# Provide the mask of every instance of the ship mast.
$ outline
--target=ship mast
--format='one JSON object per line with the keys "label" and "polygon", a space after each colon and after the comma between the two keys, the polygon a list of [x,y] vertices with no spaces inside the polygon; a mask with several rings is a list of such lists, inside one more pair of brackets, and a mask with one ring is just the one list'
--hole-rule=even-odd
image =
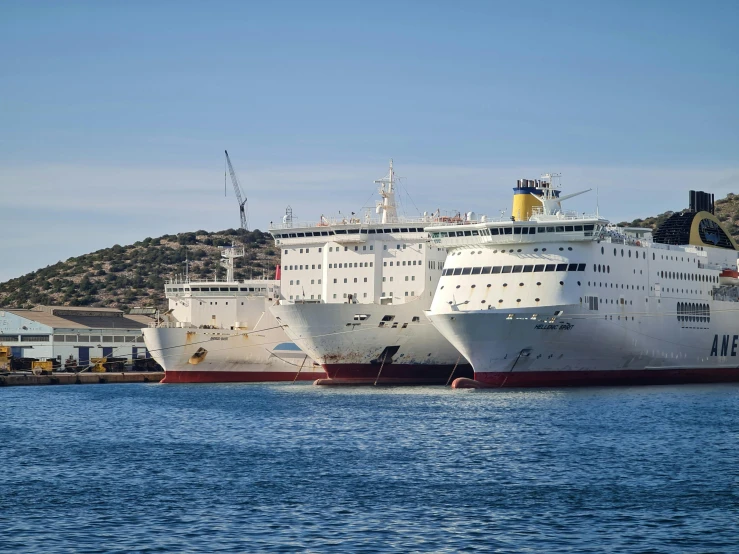
{"label": "ship mast", "polygon": [[373,181],[380,186],[379,193],[383,200],[377,203],[376,212],[382,215],[381,219],[382,223],[388,223],[397,221],[397,213],[395,199],[393,160],[391,158],[389,165],[389,171],[388,175],[381,179]]}
{"label": "ship mast", "polygon": [[222,267],[226,268],[226,282],[234,282],[234,259],[238,257],[243,257],[245,253],[244,247],[240,247],[233,244],[229,247],[218,247],[221,251],[221,258],[220,262]]}

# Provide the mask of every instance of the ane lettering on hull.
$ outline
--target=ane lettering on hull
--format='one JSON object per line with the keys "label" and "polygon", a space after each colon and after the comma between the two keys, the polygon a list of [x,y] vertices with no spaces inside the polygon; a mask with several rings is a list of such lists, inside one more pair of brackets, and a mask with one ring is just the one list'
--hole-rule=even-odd
{"label": "ane lettering on hull", "polygon": [[[719,335],[715,335],[712,345],[710,356],[731,356],[736,357],[739,338],[739,335],[722,335],[719,344]],[[718,352],[720,347],[720,353]]]}

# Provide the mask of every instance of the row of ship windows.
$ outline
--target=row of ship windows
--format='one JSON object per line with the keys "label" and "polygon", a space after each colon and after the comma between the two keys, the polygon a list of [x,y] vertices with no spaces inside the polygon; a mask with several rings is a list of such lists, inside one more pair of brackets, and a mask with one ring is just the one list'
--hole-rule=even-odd
{"label": "row of ship windows", "polygon": [[[300,285],[300,280],[290,280],[289,285]],[[415,281],[415,276],[410,276],[405,276],[405,281]],[[367,283],[368,282],[368,278],[364,277],[362,282]],[[348,283],[348,279],[344,278],[342,283]],[[322,284],[322,280],[318,279],[316,284]],[[393,282],[393,276],[390,276],[388,281]],[[332,283],[337,284],[338,280],[334,278]],[[354,283],[358,283],[358,278],[354,278],[353,281]],[[383,276],[382,281],[386,282],[387,277]],[[315,280],[312,279],[310,283],[315,284]]]}
{"label": "row of ship windows", "polygon": [[312,237],[359,234],[372,234],[395,233],[424,232],[424,228],[370,228],[358,229],[350,229],[342,230],[338,229],[334,230],[308,232],[282,233],[271,233],[275,239],[284,238],[295,238]]}
{"label": "row of ship windows", "polygon": [[[359,298],[359,294],[343,293],[343,298],[351,300]],[[321,300],[322,298],[321,294],[315,295],[311,294],[310,297],[311,300]],[[393,297],[393,292],[391,291],[387,293],[383,291],[381,296],[391,298]],[[405,291],[405,297],[415,297],[415,292],[413,291]],[[291,300],[299,300],[301,299],[300,295],[290,295],[289,298]],[[332,294],[333,299],[337,299],[337,293]],[[363,292],[363,298],[367,298],[368,294]],[[303,299],[305,300],[308,298],[304,295]],[[415,317],[413,321],[418,321]]]}
{"label": "row of ship windows", "polygon": [[[76,343],[144,343],[143,335],[110,336],[106,335],[74,335],[54,334],[53,341],[59,343],[63,342]],[[50,342],[53,338],[49,335],[16,335],[4,334],[0,336],[0,340],[8,342]]]}
{"label": "row of ship windows", "polygon": [[566,271],[574,272],[579,271],[585,271],[586,264],[582,263],[578,264],[575,263],[571,264],[548,264],[526,265],[489,266],[479,267],[451,268],[444,269],[441,276],[462,275],[493,274],[543,272]]}
{"label": "row of ship windows", "polygon": [[695,322],[710,322],[710,305],[705,304],[678,302],[677,307],[677,317],[678,321]]}
{"label": "row of ship windows", "polygon": [[[341,269],[352,268],[373,267],[373,262],[356,262],[352,263],[328,263],[328,269]],[[322,264],[296,264],[294,265],[289,265],[284,267],[284,270],[322,269]],[[422,265],[421,261],[412,260],[412,261],[383,262],[383,267],[391,266],[389,267],[400,266],[418,266]],[[432,269],[436,269],[441,264],[434,261],[430,261],[428,266]],[[220,290],[229,290],[223,288]],[[200,289],[192,289],[196,291]],[[230,289],[234,291],[238,289]],[[202,290],[208,290],[207,288]]]}
{"label": "row of ship windows", "polygon": [[717,283],[719,278],[716,276],[704,275],[688,273],[675,272],[659,271],[658,274],[662,278],[685,280],[706,282]]}
{"label": "row of ship windows", "polygon": [[487,229],[440,232],[435,232],[431,233],[432,238],[462,237],[467,236],[485,236],[508,235],[525,235],[543,233],[586,232],[586,236],[591,236],[595,226],[592,224],[587,225],[574,225],[531,227],[516,226],[512,227],[496,227]]}
{"label": "row of ship windows", "polygon": [[[371,251],[375,250],[373,245],[366,246],[368,245],[362,245],[362,251]],[[342,247],[336,246],[338,247],[329,247],[328,251],[331,252],[340,252]],[[396,247],[397,250],[407,249],[408,244],[397,244]],[[306,253],[310,253],[310,248],[300,248],[299,251],[300,254]],[[383,245],[383,250],[388,251],[388,245]],[[357,252],[359,251],[359,246],[354,246],[354,251]],[[423,248],[423,244],[419,243],[417,248],[422,249]],[[349,247],[343,247],[343,251],[345,252],[349,250]],[[319,247],[317,252],[321,253],[323,248]],[[284,254],[288,255],[289,250],[285,249]]]}
{"label": "row of ship windows", "polygon": [[266,292],[267,288],[253,287],[185,287],[183,291],[183,287],[166,287],[166,292],[191,292],[189,291],[198,292]]}

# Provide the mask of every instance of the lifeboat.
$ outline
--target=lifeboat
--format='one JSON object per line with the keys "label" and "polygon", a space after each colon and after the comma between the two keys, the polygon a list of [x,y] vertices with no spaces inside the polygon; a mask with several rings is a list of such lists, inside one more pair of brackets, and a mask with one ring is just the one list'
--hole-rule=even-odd
{"label": "lifeboat", "polygon": [[719,276],[719,284],[725,284],[739,285],[739,272],[735,269],[731,269],[727,268],[722,270]]}

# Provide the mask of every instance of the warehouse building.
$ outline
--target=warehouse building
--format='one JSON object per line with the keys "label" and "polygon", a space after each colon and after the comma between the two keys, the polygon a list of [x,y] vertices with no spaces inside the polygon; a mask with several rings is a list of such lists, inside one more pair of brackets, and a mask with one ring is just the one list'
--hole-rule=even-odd
{"label": "warehouse building", "polygon": [[142,330],[155,320],[145,315],[125,314],[119,309],[61,306],[39,306],[32,309],[0,309],[0,346],[9,346],[13,358],[33,358],[41,360],[52,360],[55,367],[87,367],[91,358],[106,357],[133,359],[149,357],[143,339]]}

